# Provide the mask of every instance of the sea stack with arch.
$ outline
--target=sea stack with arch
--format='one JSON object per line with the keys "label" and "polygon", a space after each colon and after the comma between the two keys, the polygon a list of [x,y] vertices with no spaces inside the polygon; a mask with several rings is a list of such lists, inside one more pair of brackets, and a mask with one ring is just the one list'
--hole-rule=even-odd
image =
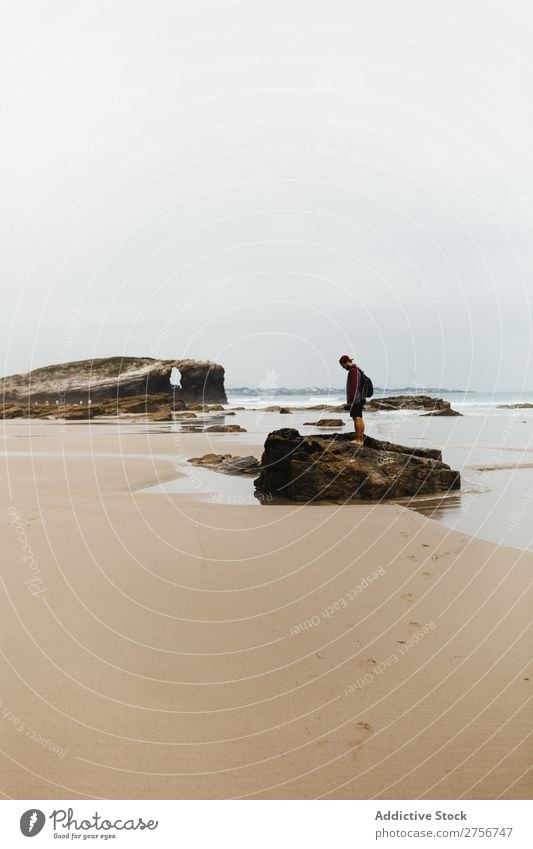
{"label": "sea stack with arch", "polygon": [[[6,377],[2,381],[3,404],[16,404],[23,408],[36,403],[54,405],[86,404],[112,400],[120,403],[120,399],[130,399],[136,396],[145,399],[155,395],[159,397],[168,395],[169,400],[199,404],[217,404],[228,403],[224,386],[224,368],[220,364],[207,360],[184,359],[168,360],[140,357],[115,356],[61,363]],[[171,378],[174,368],[179,372],[180,383],[172,385]]]}

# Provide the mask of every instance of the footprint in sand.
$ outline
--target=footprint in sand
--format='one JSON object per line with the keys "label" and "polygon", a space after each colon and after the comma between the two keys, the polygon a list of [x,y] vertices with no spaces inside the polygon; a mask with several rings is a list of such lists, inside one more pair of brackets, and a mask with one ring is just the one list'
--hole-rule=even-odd
{"label": "footprint in sand", "polygon": [[408,603],[413,603],[415,599],[414,598],[413,594],[408,592],[401,595],[401,598]]}
{"label": "footprint in sand", "polygon": [[356,733],[355,737],[349,741],[352,751],[353,758],[356,759],[359,752],[359,748],[368,738],[373,732],[372,726],[367,722],[359,722],[354,725],[354,729]]}

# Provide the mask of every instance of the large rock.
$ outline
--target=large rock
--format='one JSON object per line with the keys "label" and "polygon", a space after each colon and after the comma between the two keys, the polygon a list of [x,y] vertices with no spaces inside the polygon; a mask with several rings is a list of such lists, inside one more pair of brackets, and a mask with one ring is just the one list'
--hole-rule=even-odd
{"label": "large rock", "polygon": [[255,483],[257,497],[269,496],[300,502],[323,500],[342,502],[357,500],[377,500],[437,493],[460,489],[460,474],[443,462],[440,450],[412,448],[366,437],[363,446],[352,444],[353,434],[340,434],[301,436],[298,430],[287,428],[271,432],[266,439],[261,462],[262,470]]}
{"label": "large rock", "polygon": [[187,402],[195,402],[205,404],[223,404],[228,403],[224,387],[224,369],[221,365],[208,361],[200,361],[192,359],[183,359],[173,363],[179,371],[181,376],[181,387],[180,396]]}
{"label": "large rock", "polygon": [[384,411],[406,409],[418,410],[443,411],[451,408],[450,402],[440,398],[436,398],[425,395],[400,395],[380,398],[374,397],[368,400],[364,409],[371,412],[382,410]]}
{"label": "large rock", "polygon": [[[63,407],[74,404],[114,400],[119,405],[122,399],[138,398],[141,405],[152,396],[157,396],[157,403],[161,403],[161,395],[170,404],[176,402],[176,409],[188,402],[219,404],[227,402],[224,386],[224,370],[221,365],[207,361],[199,361],[190,359],[174,360],[158,360],[151,358],[121,357],[111,357],[62,363],[3,378],[2,383],[3,403],[20,406],[40,403]],[[174,368],[178,370],[181,377],[180,386],[175,387],[169,382]]]}

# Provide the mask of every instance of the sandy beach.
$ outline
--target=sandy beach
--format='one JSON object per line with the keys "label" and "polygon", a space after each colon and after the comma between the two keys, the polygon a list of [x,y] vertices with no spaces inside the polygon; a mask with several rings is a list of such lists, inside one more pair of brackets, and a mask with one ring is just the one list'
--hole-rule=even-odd
{"label": "sandy beach", "polygon": [[[281,798],[514,799],[531,797],[531,633],[533,554],[465,536],[397,504],[304,507],[209,504],[184,496],[146,494],[138,490],[176,476],[175,435],[106,425],[10,422],[3,429],[0,526],[2,554],[0,735],[0,791],[3,798],[139,798]],[[191,456],[213,451],[259,455],[250,435],[180,434],[180,446]]]}

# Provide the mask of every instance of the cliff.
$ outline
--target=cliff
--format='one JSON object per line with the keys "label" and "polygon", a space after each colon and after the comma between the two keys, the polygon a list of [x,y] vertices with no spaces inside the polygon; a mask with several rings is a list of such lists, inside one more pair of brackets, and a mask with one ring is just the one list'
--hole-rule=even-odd
{"label": "cliff", "polygon": [[[169,400],[174,397],[182,402],[205,403],[227,403],[224,385],[224,368],[214,362],[189,359],[175,360],[159,360],[151,358],[121,357],[111,357],[62,363],[2,378],[3,403],[24,407],[35,402],[57,405],[74,404],[124,399],[136,396],[145,399],[154,395],[168,395]],[[174,389],[170,382],[171,374],[175,367],[180,374],[180,385]]]}

